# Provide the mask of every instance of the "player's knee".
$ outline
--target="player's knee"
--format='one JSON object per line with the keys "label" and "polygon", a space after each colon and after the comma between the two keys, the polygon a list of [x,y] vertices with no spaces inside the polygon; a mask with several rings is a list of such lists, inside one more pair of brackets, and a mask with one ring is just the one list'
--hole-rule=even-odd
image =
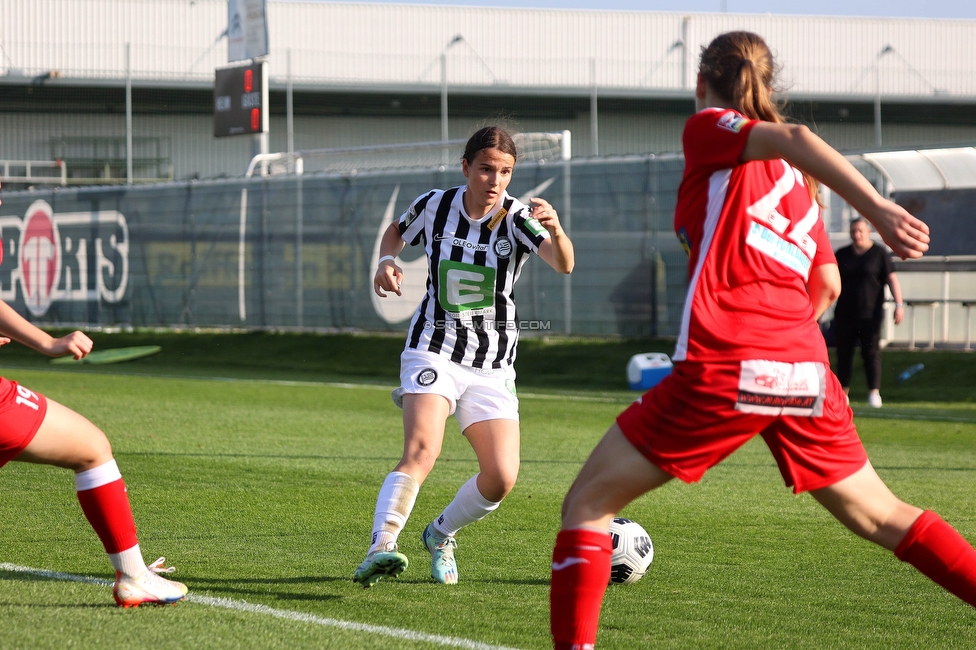
{"label": "player's knee", "polygon": [[500,496],[492,500],[499,501],[512,491],[516,483],[518,475],[518,467],[505,472],[499,477],[499,483],[498,481]]}
{"label": "player's knee", "polygon": [[514,467],[504,468],[488,473],[482,472],[479,481],[479,490],[484,498],[490,501],[496,502],[500,501],[511,492],[516,483],[518,475],[518,466],[517,463]]}
{"label": "player's knee", "polygon": [[572,493],[571,490],[566,496],[562,502],[560,516],[561,514],[561,521],[565,522],[570,508],[570,501]]}
{"label": "player's knee", "polygon": [[867,517],[857,516],[847,516],[840,521],[852,532],[862,538],[870,541],[878,529],[877,524]]}
{"label": "player's knee", "polygon": [[564,499],[561,508],[561,517],[563,524],[568,520],[577,518],[583,501],[581,498],[582,488],[578,479],[572,484]]}
{"label": "player's knee", "polygon": [[848,502],[842,512],[834,512],[835,516],[853,533],[867,540],[878,543],[884,535],[884,529],[891,515],[889,509],[881,507],[881,504],[867,504],[859,502]]}
{"label": "player's knee", "polygon": [[83,445],[80,445],[79,452],[74,460],[72,469],[76,471],[84,471],[98,467],[112,460],[113,456],[112,447],[106,435],[98,429],[94,429],[94,432],[87,436]]}
{"label": "player's knee", "polygon": [[518,478],[520,467],[520,460],[516,458],[509,461],[502,471],[501,474],[502,481],[506,490],[506,493],[512,490]]}

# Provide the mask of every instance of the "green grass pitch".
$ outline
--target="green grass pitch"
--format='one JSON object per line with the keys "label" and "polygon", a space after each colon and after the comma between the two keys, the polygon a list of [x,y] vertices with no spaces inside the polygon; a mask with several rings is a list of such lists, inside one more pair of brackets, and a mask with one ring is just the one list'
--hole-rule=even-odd
{"label": "green grass pitch", "polygon": [[[165,555],[198,599],[163,608],[117,609],[108,586],[0,568],[0,648],[89,648],[333,648],[548,647],[548,566],[562,497],[587,454],[619,411],[635,396],[622,388],[623,360],[633,351],[670,348],[668,343],[526,342],[521,363],[522,471],[516,488],[497,513],[459,533],[460,585],[433,585],[419,533],[477,467],[472,451],[450,419],[442,457],[424,486],[400,542],[412,565],[401,577],[364,590],[349,580],[367,547],[376,492],[401,453],[402,426],[388,391],[395,383],[399,339],[220,335],[227,356],[215,355],[213,342],[151,334],[98,338],[96,344],[138,345],[162,339],[163,353],[122,366],[66,369],[4,347],[5,374],[86,415],[108,433],[128,487],[146,560]],[[599,648],[971,648],[976,637],[976,613],[885,552],[849,534],[809,497],[787,491],[762,441],[753,441],[693,486],[673,482],[623,511],[650,531],[656,555],[648,575],[636,585],[608,588],[598,639]],[[877,470],[899,496],[920,506],[933,508],[971,540],[976,540],[976,366],[971,355],[885,354],[886,408],[873,413],[854,400],[859,430]],[[112,569],[77,504],[69,471],[12,462],[0,471],[0,563],[109,581]],[[893,374],[920,358],[927,366],[915,385],[894,385]],[[333,344],[348,352],[348,361],[322,352]],[[249,362],[239,360],[238,350],[253,350]],[[353,629],[342,622],[389,628]]]}

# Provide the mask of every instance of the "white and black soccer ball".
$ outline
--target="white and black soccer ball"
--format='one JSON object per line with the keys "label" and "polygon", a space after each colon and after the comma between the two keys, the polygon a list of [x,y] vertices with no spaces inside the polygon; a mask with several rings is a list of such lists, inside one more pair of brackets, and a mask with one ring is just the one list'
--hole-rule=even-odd
{"label": "white and black soccer ball", "polygon": [[637,581],[645,574],[653,559],[653,545],[649,534],[637,522],[624,518],[618,517],[613,519],[609,527],[613,548],[611,560],[611,567],[610,584],[631,584]]}

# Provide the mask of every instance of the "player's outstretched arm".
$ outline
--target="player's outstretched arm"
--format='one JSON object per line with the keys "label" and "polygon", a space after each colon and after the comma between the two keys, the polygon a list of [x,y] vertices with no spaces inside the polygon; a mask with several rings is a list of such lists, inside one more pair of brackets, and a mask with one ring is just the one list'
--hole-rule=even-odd
{"label": "player's outstretched arm", "polygon": [[841,290],[841,282],[838,265],[834,262],[817,266],[811,269],[807,284],[807,290],[815,311],[815,320],[819,320],[830,305],[839,297]]}
{"label": "player's outstretched arm", "polygon": [[550,238],[544,241],[539,248],[539,256],[555,270],[560,273],[567,274],[571,273],[575,265],[575,254],[572,242],[561,226],[556,210],[546,201],[540,198],[531,198],[532,210],[532,216],[550,233]]}
{"label": "player's outstretched arm", "polygon": [[403,271],[392,259],[383,260],[384,257],[396,257],[403,248],[404,243],[400,235],[398,224],[394,221],[384,233],[380,245],[379,256],[382,261],[378,264],[373,280],[374,292],[381,297],[387,297],[386,291],[392,292],[402,296],[400,286],[403,280]]}
{"label": "player's outstretched arm", "polygon": [[751,130],[747,144],[741,157],[742,161],[782,159],[812,176],[836,192],[869,221],[873,224],[882,238],[900,258],[918,258],[928,249],[929,230],[927,225],[896,204],[883,198],[867,180],[843,156],[803,125],[783,124],[760,122]]}
{"label": "player's outstretched arm", "polygon": [[4,335],[46,355],[54,357],[70,354],[76,359],[81,359],[91,351],[93,343],[89,337],[80,331],[73,332],[63,337],[55,339],[22,317],[5,302],[0,301],[0,330]]}

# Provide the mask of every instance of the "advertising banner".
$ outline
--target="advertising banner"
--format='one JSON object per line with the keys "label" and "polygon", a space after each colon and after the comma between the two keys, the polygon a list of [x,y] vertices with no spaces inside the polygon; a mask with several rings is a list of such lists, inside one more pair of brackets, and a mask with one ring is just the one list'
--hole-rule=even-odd
{"label": "advertising banner", "polygon": [[228,0],[228,25],[227,29],[228,45],[228,62],[233,62],[265,56],[269,53],[266,5],[266,0]]}

